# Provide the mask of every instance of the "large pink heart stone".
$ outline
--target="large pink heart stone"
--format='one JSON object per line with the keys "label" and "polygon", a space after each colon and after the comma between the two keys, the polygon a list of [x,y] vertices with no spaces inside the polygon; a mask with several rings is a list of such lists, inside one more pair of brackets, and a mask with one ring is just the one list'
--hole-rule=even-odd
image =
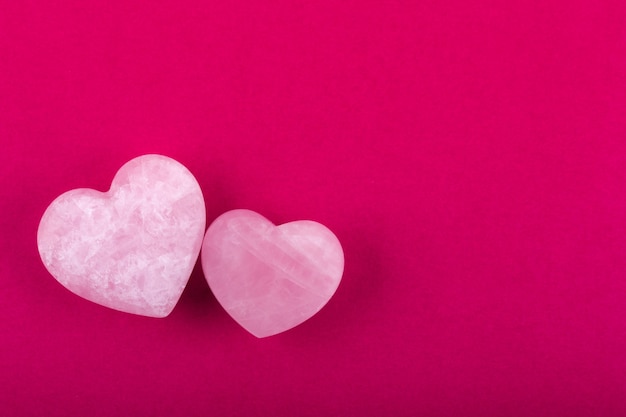
{"label": "large pink heart stone", "polygon": [[276,226],[259,214],[248,210],[234,210],[221,215],[211,224],[205,236],[201,258],[204,274],[216,298],[229,314],[243,327],[257,337],[266,337],[288,330],[310,318],[324,306],[336,291],[342,276],[344,264],[343,252],[339,241],[327,227],[312,221],[298,221]]}
{"label": "large pink heart stone", "polygon": [[200,251],[205,224],[205,205],[200,187],[193,175],[181,164],[170,158],[159,155],[144,155],[129,161],[116,174],[109,191],[104,193],[89,189],[75,189],[61,195],[47,208],[40,222],[37,239],[40,255],[48,271],[63,285],[76,294],[96,303],[125,312],[154,317],[165,317],[171,312],[180,297],[189,278]]}

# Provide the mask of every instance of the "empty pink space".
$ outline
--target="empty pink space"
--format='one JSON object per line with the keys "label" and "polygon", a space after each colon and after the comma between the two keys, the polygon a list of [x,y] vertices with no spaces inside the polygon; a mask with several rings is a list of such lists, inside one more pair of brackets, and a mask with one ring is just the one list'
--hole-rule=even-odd
{"label": "empty pink space", "polygon": [[[0,414],[15,416],[382,416],[621,416],[626,414],[626,116],[626,7],[619,1],[345,2],[239,2],[175,1],[0,2]],[[47,206],[61,193],[78,187],[106,191],[116,170],[132,158],[151,152],[169,156],[184,164],[198,180],[204,196],[208,224],[228,210],[244,208],[261,213],[277,225],[306,218],[326,225],[342,243],[346,270],[334,296],[319,313],[296,328],[259,340],[233,321],[211,293],[198,262],[178,304],[167,318],[157,319],[116,312],[76,297],[47,272],[37,253],[37,226]]]}

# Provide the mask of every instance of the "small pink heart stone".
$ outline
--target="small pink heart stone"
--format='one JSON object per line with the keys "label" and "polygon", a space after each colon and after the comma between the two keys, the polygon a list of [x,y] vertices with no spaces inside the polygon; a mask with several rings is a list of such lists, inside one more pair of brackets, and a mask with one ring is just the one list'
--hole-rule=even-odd
{"label": "small pink heart stone", "polygon": [[313,221],[297,221],[276,226],[259,214],[248,210],[233,210],[222,215],[213,222],[205,235],[201,258],[204,273],[210,287],[219,302],[238,323],[258,338],[274,335],[297,326],[317,313],[329,300],[337,289],[343,273],[344,257],[340,243],[334,234],[326,227]]}
{"label": "small pink heart stone", "polygon": [[153,317],[165,317],[170,313],[183,292],[199,254],[205,225],[205,205],[200,187],[193,175],[181,164],[170,158],[159,155],[144,155],[129,161],[115,175],[110,190],[104,193],[89,189],[77,189],[64,193],[52,202],[41,219],[37,236],[39,252],[46,268],[62,285],[81,297],[116,310]]}

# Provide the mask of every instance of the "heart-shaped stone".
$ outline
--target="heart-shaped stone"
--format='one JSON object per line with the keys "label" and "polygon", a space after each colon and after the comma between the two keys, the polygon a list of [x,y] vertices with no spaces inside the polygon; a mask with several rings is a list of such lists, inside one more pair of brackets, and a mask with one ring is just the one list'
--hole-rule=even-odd
{"label": "heart-shaped stone", "polygon": [[173,159],[159,155],[145,155],[134,159],[122,166],[113,179],[110,190],[104,193],[89,189],[77,189],[64,193],[52,202],[41,219],[37,238],[40,255],[48,271],[63,285],[76,294],[91,301],[120,311],[154,317],[165,317],[171,312],[184,290],[200,251],[206,218],[203,196],[199,185],[193,175],[182,165]]}
{"label": "heart-shaped stone", "polygon": [[247,210],[232,210],[218,217],[210,226],[205,235],[201,257],[202,267],[208,283],[217,299],[229,314],[244,328],[257,337],[271,336],[294,327],[316,314],[329,300],[337,289],[343,273],[344,259],[342,248],[336,236],[326,227],[313,221],[297,221],[276,226],[258,213]]}

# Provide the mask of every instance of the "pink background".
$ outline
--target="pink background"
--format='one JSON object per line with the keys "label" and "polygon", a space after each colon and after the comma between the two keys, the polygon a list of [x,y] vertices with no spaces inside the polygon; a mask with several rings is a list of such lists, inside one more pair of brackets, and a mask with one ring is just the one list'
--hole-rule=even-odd
{"label": "pink background", "polygon": [[[387,2],[37,1],[1,1],[0,10],[0,414],[66,416],[264,416],[379,415],[482,416],[626,415],[626,7],[622,1],[439,1]],[[230,208],[250,208],[278,223],[309,218],[328,225],[344,243],[346,273],[336,295],[317,316],[289,332],[259,341],[241,328],[219,307],[197,267],[178,306],[167,319],[150,319],[112,311],[71,295],[46,272],[36,250],[36,228],[44,209],[60,193],[79,186],[106,190],[116,170],[125,162],[144,153],[161,153],[179,160],[195,174],[205,193],[209,221]]]}

